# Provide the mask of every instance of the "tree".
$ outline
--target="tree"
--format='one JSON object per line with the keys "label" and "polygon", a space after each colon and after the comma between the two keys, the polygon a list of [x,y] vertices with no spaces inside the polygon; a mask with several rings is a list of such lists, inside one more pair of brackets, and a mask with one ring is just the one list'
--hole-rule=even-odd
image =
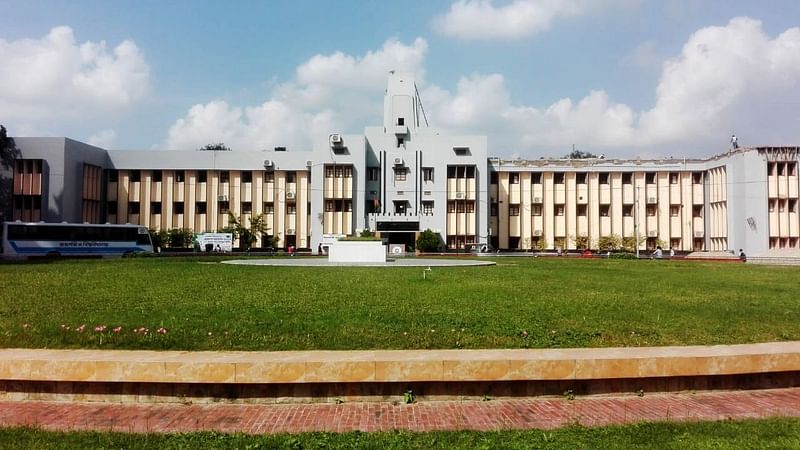
{"label": "tree", "polygon": [[225,144],[221,142],[220,143],[216,143],[208,144],[198,150],[205,151],[229,151],[233,150],[229,147],[225,146]]}
{"label": "tree", "polygon": [[564,158],[573,159],[584,159],[597,158],[597,156],[589,152],[585,152],[580,150],[574,149],[572,149],[574,150],[570,153],[564,156]]}
{"label": "tree", "polygon": [[441,241],[438,233],[436,233],[429,229],[425,229],[427,230],[422,231],[418,237],[416,243],[417,250],[421,252],[434,252],[438,251],[441,247]]}
{"label": "tree", "polygon": [[645,242],[646,238],[640,235],[635,236],[627,236],[622,238],[622,244],[621,242],[622,249],[628,252],[635,252],[638,247],[640,247],[643,242]]}
{"label": "tree", "polygon": [[222,229],[223,232],[228,232],[232,233],[234,239],[239,239],[239,248],[245,251],[249,251],[260,235],[267,233],[270,229],[267,225],[267,220],[263,213],[250,217],[248,227],[243,223],[243,219],[234,215],[230,210],[228,213],[228,226]]}
{"label": "tree", "polygon": [[615,251],[619,250],[622,246],[622,237],[616,234],[611,234],[613,235],[601,236],[598,240],[598,249],[602,251]]}
{"label": "tree", "polygon": [[591,240],[589,236],[585,234],[582,234],[572,237],[572,239],[575,243],[576,249],[587,249],[591,247]]}
{"label": "tree", "polygon": [[16,158],[20,155],[13,138],[8,137],[6,128],[0,124],[0,221],[6,220],[10,220],[12,216],[12,184],[13,176],[12,169]]}

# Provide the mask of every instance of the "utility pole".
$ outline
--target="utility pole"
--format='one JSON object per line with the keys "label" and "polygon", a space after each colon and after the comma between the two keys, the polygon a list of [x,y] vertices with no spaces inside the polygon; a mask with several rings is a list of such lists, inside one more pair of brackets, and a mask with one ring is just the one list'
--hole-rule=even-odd
{"label": "utility pole", "polygon": [[634,211],[634,237],[635,241],[636,255],[637,259],[639,259],[639,247],[638,238],[639,228],[638,224],[639,218],[639,206],[640,186],[636,184],[635,188]]}

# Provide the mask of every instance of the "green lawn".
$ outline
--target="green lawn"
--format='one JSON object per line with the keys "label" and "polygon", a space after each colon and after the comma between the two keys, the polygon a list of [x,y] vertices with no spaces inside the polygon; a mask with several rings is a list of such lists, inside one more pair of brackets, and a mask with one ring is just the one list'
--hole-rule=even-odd
{"label": "green lawn", "polygon": [[79,432],[56,433],[24,428],[0,429],[0,448],[19,449],[104,449],[115,448],[138,449],[349,449],[404,449],[408,448],[435,449],[590,449],[598,448],[613,449],[800,449],[800,419],[780,419],[691,423],[652,423],[596,428],[570,427],[549,431],[451,432],[417,433],[401,432],[379,433],[310,433],[295,435],[271,435],[253,436],[210,433],[174,434],[168,435]]}
{"label": "green lawn", "polygon": [[679,261],[588,260],[567,258],[499,258],[497,267],[434,268],[425,281],[420,268],[296,268],[235,266],[191,258],[135,258],[111,260],[60,261],[49,264],[0,264],[0,347],[163,349],[209,350],[214,349],[263,350],[325,349],[530,348],[723,344],[800,339],[800,268]]}

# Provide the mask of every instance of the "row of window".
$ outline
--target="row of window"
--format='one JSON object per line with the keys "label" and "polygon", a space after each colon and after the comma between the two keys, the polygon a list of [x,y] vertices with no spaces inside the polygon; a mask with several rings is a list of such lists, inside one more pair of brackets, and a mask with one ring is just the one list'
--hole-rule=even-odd
{"label": "row of window", "polygon": [[797,162],[769,162],[767,167],[768,175],[789,176],[797,176]]}
{"label": "row of window", "polygon": [[353,167],[350,165],[341,166],[343,165],[325,165],[325,178],[353,178]]}
{"label": "row of window", "polygon": [[[253,171],[240,171],[241,183],[252,183],[253,179]],[[140,170],[129,170],[129,182],[141,182],[142,175]],[[179,183],[185,182],[186,176],[186,172],[182,170],[173,170],[175,182]],[[160,170],[153,170],[151,173],[151,182],[162,182],[164,173]],[[208,176],[208,170],[198,170],[196,173],[198,183],[206,183]],[[219,171],[219,183],[229,183],[230,179],[230,171]],[[107,170],[107,178],[109,182],[118,182],[118,171],[114,170]],[[286,183],[296,183],[296,171],[286,171]],[[274,172],[270,171],[264,171],[264,183],[274,183]]]}
{"label": "row of window", "polygon": [[[565,184],[565,172],[553,172],[553,184]],[[599,184],[604,185],[609,184],[610,176],[610,172],[600,172],[598,175]],[[622,172],[622,184],[627,185],[633,184],[633,172]],[[531,172],[531,184],[542,184],[542,172]],[[656,184],[656,172],[645,172],[645,184]],[[575,174],[576,178],[576,184],[586,184],[588,172],[580,172]],[[692,184],[701,184],[703,181],[703,172],[692,172]],[[509,174],[509,184],[520,184],[520,173],[513,172]],[[678,184],[680,178],[678,172],[669,172],[669,184]],[[490,176],[490,184],[497,184],[499,176],[498,172],[492,172]]]}
{"label": "row of window", "polygon": [[798,213],[798,199],[770,199],[768,203],[769,212],[783,212]]}
{"label": "row of window", "polygon": [[[141,209],[140,202],[128,202],[128,214],[140,214]],[[195,214],[207,214],[208,211],[207,202],[195,202]],[[230,209],[229,201],[217,201],[217,208],[220,214],[227,214]],[[162,202],[150,202],[150,214],[162,214]],[[173,214],[184,214],[185,210],[185,202],[173,202]],[[253,212],[253,207],[252,202],[241,202],[241,207],[240,211],[244,214],[249,214]],[[262,212],[265,214],[274,214],[274,202],[264,202]],[[286,203],[286,214],[292,215],[296,213],[297,208],[295,203]],[[108,201],[107,207],[110,214],[115,214],[117,210],[117,202],[113,201]],[[308,209],[310,212],[310,205]]]}
{"label": "row of window", "polygon": [[[394,181],[406,181],[410,169],[406,167],[393,167]],[[424,182],[434,182],[434,168],[430,167],[422,167],[422,177]],[[368,181],[379,181],[380,175],[380,168],[376,167],[371,167],[367,169],[368,177]]]}
{"label": "row of window", "polygon": [[[599,205],[599,217],[610,217],[610,204]],[[541,204],[533,204],[531,207],[531,216],[543,216],[543,208]],[[565,204],[555,204],[553,208],[553,216],[563,216],[565,213]],[[623,217],[633,217],[634,205],[623,205],[622,210]],[[692,209],[693,218],[702,218],[703,212],[703,205],[694,205]],[[509,207],[509,216],[520,216],[520,204],[511,204]],[[656,216],[658,212],[658,205],[646,205],[646,216]],[[587,216],[588,209],[587,205],[576,205],[576,216]],[[675,217],[680,216],[681,210],[681,205],[670,206],[670,216]],[[492,203],[490,207],[490,216],[498,216],[498,210],[499,208],[497,203]]]}

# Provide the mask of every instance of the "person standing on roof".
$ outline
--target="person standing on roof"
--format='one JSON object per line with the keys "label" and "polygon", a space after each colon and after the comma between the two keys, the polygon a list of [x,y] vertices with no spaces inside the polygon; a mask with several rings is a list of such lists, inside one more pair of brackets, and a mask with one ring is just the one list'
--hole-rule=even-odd
{"label": "person standing on roof", "polygon": [[734,150],[739,148],[737,135],[733,134],[732,133],[731,140],[731,145]]}

